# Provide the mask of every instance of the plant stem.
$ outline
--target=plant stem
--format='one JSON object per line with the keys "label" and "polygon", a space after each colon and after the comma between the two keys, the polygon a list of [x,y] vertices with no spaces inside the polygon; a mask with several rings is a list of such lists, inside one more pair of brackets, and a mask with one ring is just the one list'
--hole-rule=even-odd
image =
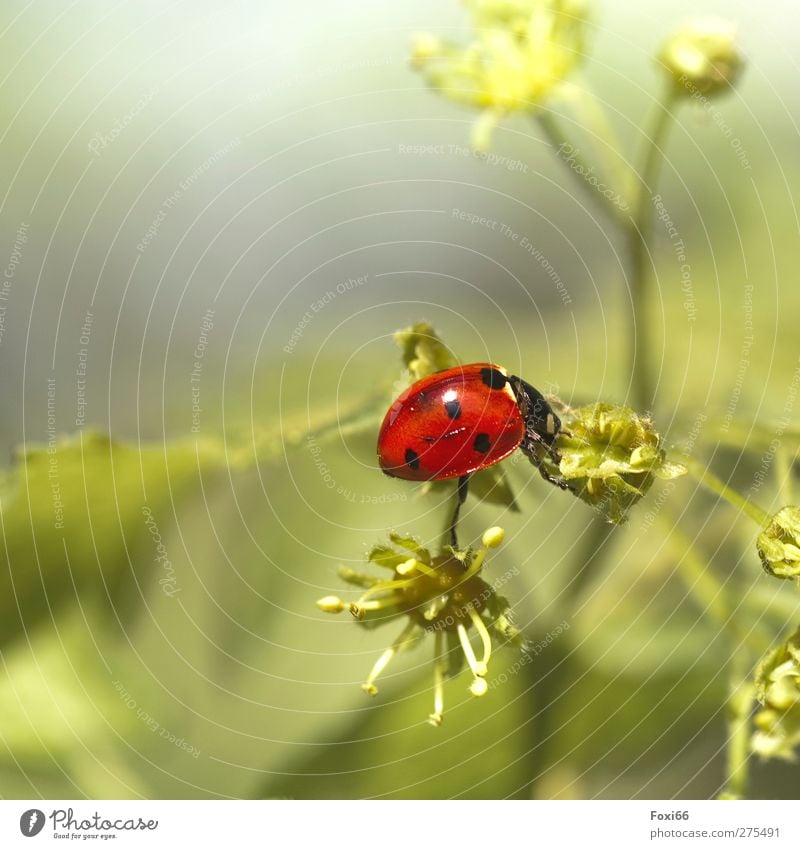
{"label": "plant stem", "polygon": [[733,489],[716,476],[705,466],[692,457],[682,456],[681,461],[695,480],[711,492],[717,495],[739,510],[745,513],[762,528],[768,525],[771,517],[762,509]]}
{"label": "plant stem", "polygon": [[775,456],[775,473],[777,481],[779,497],[784,505],[788,505],[794,503],[793,487],[793,462],[794,458],[789,456],[789,452],[782,444],[778,449]]}
{"label": "plant stem", "polygon": [[629,356],[633,404],[636,409],[643,411],[652,408],[654,397],[654,386],[648,344],[650,245],[653,227],[652,201],[663,155],[663,146],[673,121],[674,94],[670,88],[655,105],[649,127],[645,134],[645,144],[640,167],[638,171],[639,187],[636,193],[631,223],[627,230],[627,237],[629,257],[629,282],[633,316],[633,326]]}
{"label": "plant stem", "polygon": [[599,518],[594,517],[581,540],[574,573],[571,581],[563,590],[568,599],[577,599],[585,587],[590,583],[597,565],[601,565],[608,550],[607,541],[617,526]]}
{"label": "plant stem", "polygon": [[[735,641],[734,656],[743,652],[741,646],[745,645],[758,657],[769,643],[769,638],[761,639],[755,631],[754,625],[747,629],[732,615],[726,589],[718,580],[714,572],[696,547],[693,540],[681,530],[674,521],[662,516],[660,520],[666,532],[676,543],[681,552],[676,566],[687,588],[703,611],[707,611],[713,620],[729,632],[731,639]],[[747,604],[747,594],[739,599],[740,604]],[[753,617],[747,617],[748,622],[754,622]],[[760,616],[762,611],[753,611]]]}
{"label": "plant stem", "polygon": [[728,734],[725,785],[720,798],[731,799],[746,799],[749,765],[750,717],[755,696],[753,684],[745,679],[749,670],[740,655],[734,651],[730,674],[730,693],[726,708]]}
{"label": "plant stem", "polygon": [[[580,149],[572,145],[552,112],[541,111],[536,114],[536,119],[548,140],[553,147],[559,159],[569,166],[575,178],[585,188],[591,189],[592,185],[588,182],[588,178],[596,169],[585,161],[581,155]],[[629,225],[629,219],[613,201],[598,190],[591,193],[597,201],[614,220],[623,225]],[[596,175],[601,183],[602,179],[600,175]]]}

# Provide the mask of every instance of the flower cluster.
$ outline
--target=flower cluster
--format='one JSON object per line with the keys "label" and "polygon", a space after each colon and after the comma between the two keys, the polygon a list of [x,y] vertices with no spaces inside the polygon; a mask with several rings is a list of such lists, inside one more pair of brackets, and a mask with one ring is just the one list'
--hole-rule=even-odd
{"label": "flower cluster", "polygon": [[[365,589],[361,597],[349,604],[335,596],[328,596],[317,601],[320,610],[331,613],[338,613],[348,609],[361,626],[371,628],[405,619],[405,625],[398,636],[379,658],[362,686],[369,695],[377,694],[376,680],[397,653],[415,647],[428,632],[434,635],[434,708],[428,719],[434,725],[441,725],[443,715],[443,687],[445,675],[455,675],[467,664],[472,676],[470,691],[474,696],[482,696],[489,690],[485,679],[492,650],[492,630],[505,643],[521,644],[521,636],[509,620],[509,605],[479,574],[489,549],[499,546],[505,536],[502,528],[493,527],[483,534],[481,547],[475,551],[449,549],[435,557],[414,538],[390,533],[391,545],[378,545],[369,553],[369,561],[392,572],[386,580],[341,567],[339,572],[344,581]],[[474,634],[481,645],[479,658],[472,642]]]}
{"label": "flower cluster", "polygon": [[682,96],[691,96],[695,94],[712,95],[726,90],[733,85],[743,66],[743,59],[736,45],[736,31],[734,25],[727,21],[714,18],[698,18],[687,22],[666,40],[658,56],[660,62],[672,79],[676,93]]}
{"label": "flower cluster", "polygon": [[763,566],[768,573],[778,578],[800,578],[800,508],[793,506],[786,506],[773,516],[769,524],[757,538],[757,550]]}
{"label": "flower cluster", "polygon": [[787,642],[767,655],[761,662],[756,672],[756,686],[757,696],[763,707],[755,715],[756,730],[751,739],[752,752],[767,758],[795,759],[794,750],[800,743],[800,629],[798,629]]}
{"label": "flower cluster", "polygon": [[543,465],[555,476],[560,476],[575,495],[598,510],[609,521],[618,524],[624,522],[631,507],[645,495],[655,478],[670,479],[685,474],[686,469],[681,465],[667,461],[660,439],[650,418],[638,415],[631,408],[604,403],[595,404],[565,411],[562,430],[555,443],[560,459],[558,466],[547,456],[542,458]]}
{"label": "flower cluster", "polygon": [[480,150],[488,148],[492,129],[503,116],[512,112],[534,112],[554,93],[583,58],[586,27],[586,9],[583,0],[466,0],[475,31],[474,41],[464,46],[441,40],[430,34],[419,35],[412,46],[412,63],[424,73],[428,82],[446,97],[483,110],[473,134],[473,146]]}

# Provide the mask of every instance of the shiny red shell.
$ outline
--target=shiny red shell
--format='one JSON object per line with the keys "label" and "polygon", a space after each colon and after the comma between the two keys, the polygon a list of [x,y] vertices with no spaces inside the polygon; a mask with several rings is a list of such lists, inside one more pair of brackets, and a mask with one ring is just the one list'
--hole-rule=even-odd
{"label": "shiny red shell", "polygon": [[386,413],[378,437],[378,456],[381,469],[388,475],[415,481],[446,479],[463,476],[501,461],[519,446],[526,431],[516,398],[501,367],[490,363],[477,363],[453,368],[436,373],[415,383],[397,398]]}

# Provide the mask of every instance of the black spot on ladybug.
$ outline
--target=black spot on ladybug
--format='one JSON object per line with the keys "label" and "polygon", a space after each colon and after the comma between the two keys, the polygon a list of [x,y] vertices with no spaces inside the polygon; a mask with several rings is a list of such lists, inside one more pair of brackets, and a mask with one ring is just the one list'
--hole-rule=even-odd
{"label": "black spot on ladybug", "polygon": [[481,371],[481,378],[483,383],[491,389],[498,390],[503,389],[505,386],[507,381],[506,376],[496,369],[488,368],[483,368]]}
{"label": "black spot on ladybug", "polygon": [[461,415],[461,403],[457,400],[451,400],[444,403],[445,410],[449,418],[454,420],[459,418]]}
{"label": "black spot on ladybug", "polygon": [[408,448],[405,453],[405,462],[411,469],[415,471],[419,469],[420,465],[419,455],[412,449]]}
{"label": "black spot on ladybug", "polygon": [[484,433],[479,433],[476,437],[473,444],[475,451],[484,454],[488,452],[491,446],[491,442],[488,434]]}

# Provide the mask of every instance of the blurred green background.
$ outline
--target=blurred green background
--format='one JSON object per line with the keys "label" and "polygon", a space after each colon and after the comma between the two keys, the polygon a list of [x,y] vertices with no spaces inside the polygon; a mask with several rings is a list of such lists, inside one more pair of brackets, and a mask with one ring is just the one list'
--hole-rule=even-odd
{"label": "blurred green background", "polygon": [[[315,598],[342,590],[336,566],[356,566],[391,527],[432,538],[441,521],[438,499],[375,470],[375,429],[339,431],[337,422],[384,409],[402,372],[392,332],[421,319],[432,322],[463,361],[493,360],[570,403],[626,400],[630,388],[623,360],[631,312],[618,231],[559,162],[536,124],[520,116],[503,122],[493,138],[494,165],[466,150],[474,114],[433,95],[407,65],[408,39],[421,30],[466,39],[467,19],[458,3],[276,2],[77,2],[62,8],[5,0],[1,14],[2,361],[5,387],[0,429],[10,462],[0,485],[3,545],[0,575],[0,794],[4,797],[424,797],[707,797],[718,793],[724,774],[728,639],[679,575],[680,545],[668,531],[675,518],[707,555],[719,582],[764,611],[765,632],[799,621],[795,590],[765,577],[752,547],[754,529],[682,479],[651,530],[642,504],[578,599],[565,599],[591,519],[588,508],[547,485],[518,457],[506,464],[521,510],[468,500],[461,533],[469,540],[494,523],[507,528],[507,543],[492,557],[488,576],[519,570],[502,592],[512,600],[517,626],[535,640],[566,620],[571,628],[548,649],[480,701],[470,698],[464,677],[447,682],[445,725],[430,728],[430,644],[397,659],[372,700],[358,686],[391,637],[318,612]],[[729,133],[697,105],[680,109],[658,188],[686,245],[696,320],[688,322],[680,270],[666,232],[657,225],[651,347],[659,368],[656,422],[670,444],[687,440],[700,412],[719,420],[732,407],[738,447],[706,425],[694,450],[748,491],[765,451],[753,421],[769,428],[784,415],[800,353],[797,334],[800,253],[797,67],[800,20],[793,3],[607,1],[595,4],[590,55],[575,85],[591,87],[610,111],[626,160],[634,154],[661,77],[652,58],[665,34],[690,13],[718,13],[737,21],[748,66],[736,91],[714,104]],[[773,763],[752,765],[752,796],[796,796],[798,769]],[[475,213],[527,238],[531,252],[499,230],[462,221],[453,211]],[[770,478],[753,495],[769,511],[785,498]],[[565,124],[588,152],[590,143],[579,116],[563,108]],[[515,665],[510,649],[492,658],[495,675]],[[308,433],[318,434],[319,454],[309,452]]]}

